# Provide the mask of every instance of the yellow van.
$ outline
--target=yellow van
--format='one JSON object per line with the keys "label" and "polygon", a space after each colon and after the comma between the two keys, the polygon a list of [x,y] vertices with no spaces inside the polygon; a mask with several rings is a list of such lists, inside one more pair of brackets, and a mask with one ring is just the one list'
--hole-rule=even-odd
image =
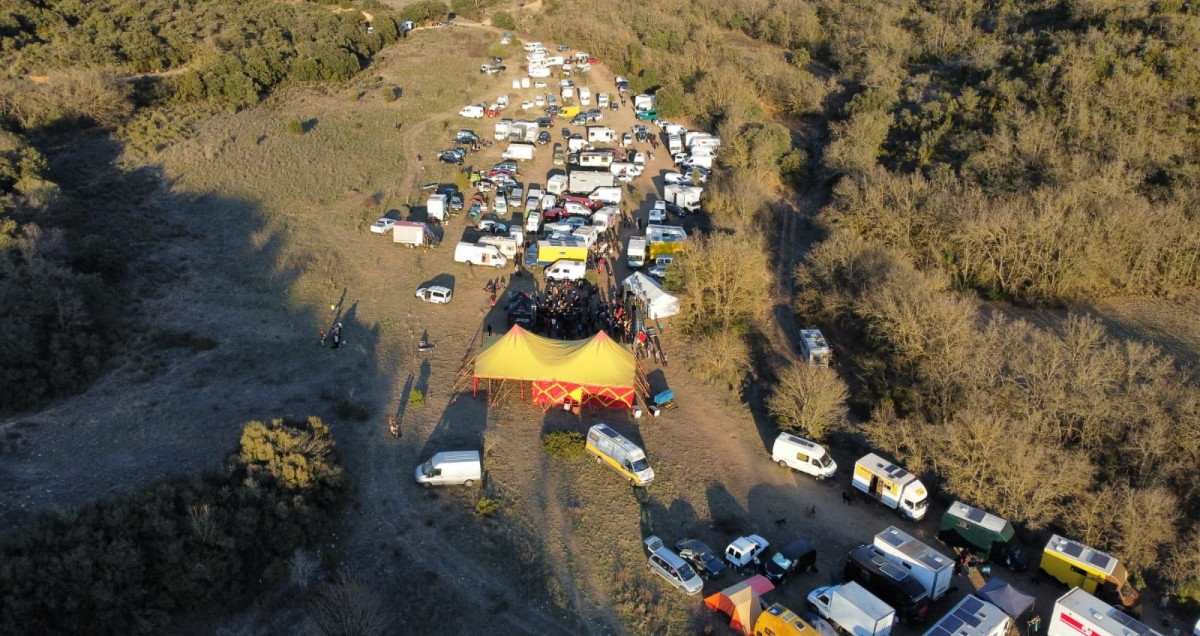
{"label": "yellow van", "polygon": [[754,636],[818,636],[818,631],[793,612],[779,604],[773,604],[759,615],[754,625]]}
{"label": "yellow van", "polygon": [[568,119],[573,118],[578,115],[581,111],[579,106],[565,106],[560,109],[558,114],[560,118]]}

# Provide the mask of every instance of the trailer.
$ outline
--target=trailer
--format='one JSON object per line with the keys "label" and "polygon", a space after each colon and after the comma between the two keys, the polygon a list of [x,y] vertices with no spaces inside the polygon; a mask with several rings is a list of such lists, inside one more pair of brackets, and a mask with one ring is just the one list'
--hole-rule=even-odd
{"label": "trailer", "polygon": [[447,216],[447,203],[448,197],[444,194],[433,194],[428,199],[426,205],[426,215],[429,222],[441,223],[445,221]]}
{"label": "trailer", "polygon": [[536,248],[536,265],[544,267],[560,260],[566,260],[587,261],[588,255],[588,249],[581,240],[574,238],[570,239],[549,239],[538,241]]}
{"label": "trailer", "polygon": [[867,454],[856,463],[852,481],[854,487],[876,499],[886,506],[895,510],[903,516],[916,521],[922,520],[927,510],[928,502],[928,491],[918,478],[902,468],[874,454]]}
{"label": "trailer", "polygon": [[1130,584],[1127,569],[1116,558],[1078,542],[1053,534],[1044,549],[1040,567],[1042,572],[1068,586],[1076,586],[1089,593],[1096,593],[1101,600],[1115,603],[1125,611],[1138,618],[1142,610],[1139,591]]}
{"label": "trailer", "polygon": [[631,236],[628,241],[628,245],[626,250],[627,266],[631,269],[637,269],[643,267],[646,261],[646,247],[647,245],[646,238],[642,236]]}
{"label": "trailer", "polygon": [[406,221],[397,221],[393,226],[393,242],[407,245],[411,247],[430,245],[436,243],[436,238],[427,224],[423,223]]}
{"label": "trailer", "polygon": [[571,193],[587,195],[602,187],[614,187],[618,185],[614,174],[607,171],[572,170],[568,175],[567,191]]}
{"label": "trailer", "polygon": [[939,540],[954,548],[967,548],[975,557],[988,562],[1003,563],[1016,572],[1024,571],[1028,566],[1029,558],[1019,542],[1012,524],[1004,519],[959,501],[955,501],[947,510],[942,519],[938,535]]}
{"label": "trailer", "polygon": [[684,184],[665,184],[663,190],[663,198],[669,202],[673,203],[690,212],[696,212],[700,210],[701,204],[701,199],[704,189],[700,186]]}
{"label": "trailer", "polygon": [[953,576],[953,564],[951,559],[894,526],[891,526],[874,536],[874,545],[889,561],[906,569],[925,589],[932,601],[937,601],[949,591]]}
{"label": "trailer", "polygon": [[686,248],[688,236],[682,227],[651,224],[646,227],[646,239],[648,246],[648,255],[651,260],[656,260],[660,257],[674,255],[681,252]]}
{"label": "trailer", "polygon": [[832,357],[831,349],[820,330],[816,329],[800,329],[799,334],[799,342],[801,357],[807,364],[817,366],[828,367]]}
{"label": "trailer", "polygon": [[1013,620],[998,607],[975,596],[968,594],[924,634],[924,636],[1006,636]]}
{"label": "trailer", "polygon": [[1047,636],[1163,636],[1162,634],[1121,611],[1093,596],[1081,588],[1076,587],[1070,590],[1056,601],[1053,612],[1047,626]]}
{"label": "trailer", "polygon": [[617,136],[616,131],[611,128],[604,126],[588,126],[586,129],[586,137],[589,143],[611,143],[616,141]]}
{"label": "trailer", "polygon": [[598,150],[594,151],[580,151],[577,158],[577,162],[579,166],[587,168],[609,168],[615,159],[612,153],[604,150]]}
{"label": "trailer", "polygon": [[822,618],[829,620],[844,633],[850,636],[889,636],[896,621],[896,613],[892,608],[854,581],[843,584],[818,588],[809,594],[807,598],[808,602]]}
{"label": "trailer", "polygon": [[494,140],[501,141],[507,140],[514,120],[508,119],[501,119],[496,122],[494,130]]}
{"label": "trailer", "polygon": [[511,143],[508,147],[501,155],[503,159],[510,160],[527,161],[534,159],[535,149],[535,145],[528,143]]}

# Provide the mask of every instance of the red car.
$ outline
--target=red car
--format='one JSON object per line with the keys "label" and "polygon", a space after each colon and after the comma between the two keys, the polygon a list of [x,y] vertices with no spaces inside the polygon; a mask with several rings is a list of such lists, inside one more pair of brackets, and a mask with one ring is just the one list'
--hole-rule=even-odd
{"label": "red car", "polygon": [[598,209],[603,206],[595,201],[586,197],[572,196],[566,196],[562,199],[562,203],[571,202],[577,203],[593,211]]}

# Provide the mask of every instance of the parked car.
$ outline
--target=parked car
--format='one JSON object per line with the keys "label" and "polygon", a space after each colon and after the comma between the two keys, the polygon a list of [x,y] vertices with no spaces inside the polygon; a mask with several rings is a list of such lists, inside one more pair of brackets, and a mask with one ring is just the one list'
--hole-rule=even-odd
{"label": "parked car", "polygon": [[543,131],[538,134],[537,143],[541,145],[546,145],[550,142],[551,136],[548,131]]}
{"label": "parked car", "polygon": [[433,286],[419,288],[415,294],[416,298],[435,304],[446,304],[450,302],[452,298],[452,291],[445,286]]}
{"label": "parked car", "polygon": [[590,109],[583,114],[588,121],[596,123],[603,121],[603,112],[599,109]]}
{"label": "parked car", "polygon": [[725,571],[726,565],[706,544],[696,539],[684,538],[675,543],[675,547],[679,555],[699,572],[703,578],[720,577]]}
{"label": "parked car", "polygon": [[609,106],[608,106],[610,110],[615,111],[619,110],[619,102],[615,100],[611,101],[610,100]]}
{"label": "parked car", "polygon": [[690,565],[677,554],[663,545],[662,540],[652,534],[643,541],[649,556],[649,565],[652,570],[673,586],[682,590],[689,595],[697,595],[703,590],[703,582]]}
{"label": "parked car", "polygon": [[545,104],[545,96],[541,94],[535,96],[534,101],[536,107],[543,107]]}
{"label": "parked car", "polygon": [[461,154],[451,151],[444,151],[439,154],[439,160],[448,163],[459,165],[463,164],[465,158]]}
{"label": "parked car", "polygon": [[469,130],[460,130],[454,137],[453,141],[457,143],[465,143],[467,144],[477,142],[481,140],[477,134]]}
{"label": "parked car", "polygon": [[771,581],[777,585],[786,577],[794,572],[803,572],[816,571],[816,550],[807,540],[799,539],[788,543],[785,547],[770,554],[764,561],[764,573]]}
{"label": "parked car", "polygon": [[553,124],[554,121],[552,117],[542,117],[535,120],[539,128],[550,128]]}
{"label": "parked car", "polygon": [[749,535],[737,538],[726,547],[725,558],[731,567],[739,570],[753,563],[757,563],[759,555],[770,545],[766,540],[757,535]]}
{"label": "parked car", "polygon": [[508,230],[507,225],[491,219],[480,220],[477,226],[477,230],[489,234],[506,234]]}
{"label": "parked car", "polygon": [[493,165],[493,171],[506,171],[511,175],[515,175],[519,174],[518,165],[516,161],[504,161]]}
{"label": "parked car", "polygon": [[464,205],[464,198],[462,194],[458,192],[454,192],[449,198],[449,206],[451,210],[459,211],[463,209]]}
{"label": "parked car", "polygon": [[573,135],[568,127],[562,127],[561,132],[562,138],[565,140],[569,139]]}
{"label": "parked car", "polygon": [[656,260],[655,265],[649,269],[647,273],[648,275],[661,281],[665,278],[666,270],[673,260],[673,256],[659,256]]}
{"label": "parked car", "polygon": [[636,118],[642,121],[653,121],[659,118],[658,112],[654,110],[650,110],[648,111],[642,111],[637,113]]}
{"label": "parked car", "polygon": [[559,52],[563,52],[571,50],[571,47],[567,45],[558,45],[557,49]]}
{"label": "parked car", "polygon": [[582,126],[587,124],[588,120],[583,114],[579,114],[574,117],[571,121],[571,125],[576,126]]}
{"label": "parked car", "polygon": [[390,230],[395,224],[396,220],[386,217],[382,217],[374,222],[370,227],[371,233],[383,234]]}
{"label": "parked car", "polygon": [[482,65],[480,71],[485,74],[494,75],[506,70],[506,66],[502,65],[486,65]]}

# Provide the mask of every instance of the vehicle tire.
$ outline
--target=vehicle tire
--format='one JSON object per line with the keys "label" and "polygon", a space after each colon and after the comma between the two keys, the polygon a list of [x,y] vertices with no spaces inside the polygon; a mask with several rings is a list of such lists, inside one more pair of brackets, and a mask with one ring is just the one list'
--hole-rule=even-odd
{"label": "vehicle tire", "polygon": [[424,482],[423,485],[426,489],[431,488],[432,484],[428,482]]}
{"label": "vehicle tire", "polygon": [[595,458],[597,463],[603,463],[603,461],[601,457],[600,456],[596,456]]}
{"label": "vehicle tire", "polygon": [[464,481],[464,486],[469,487],[473,486],[474,484],[474,480],[473,480],[467,479],[469,480]]}
{"label": "vehicle tire", "polygon": [[782,467],[786,469],[788,466],[786,460],[779,460],[777,463]]}

